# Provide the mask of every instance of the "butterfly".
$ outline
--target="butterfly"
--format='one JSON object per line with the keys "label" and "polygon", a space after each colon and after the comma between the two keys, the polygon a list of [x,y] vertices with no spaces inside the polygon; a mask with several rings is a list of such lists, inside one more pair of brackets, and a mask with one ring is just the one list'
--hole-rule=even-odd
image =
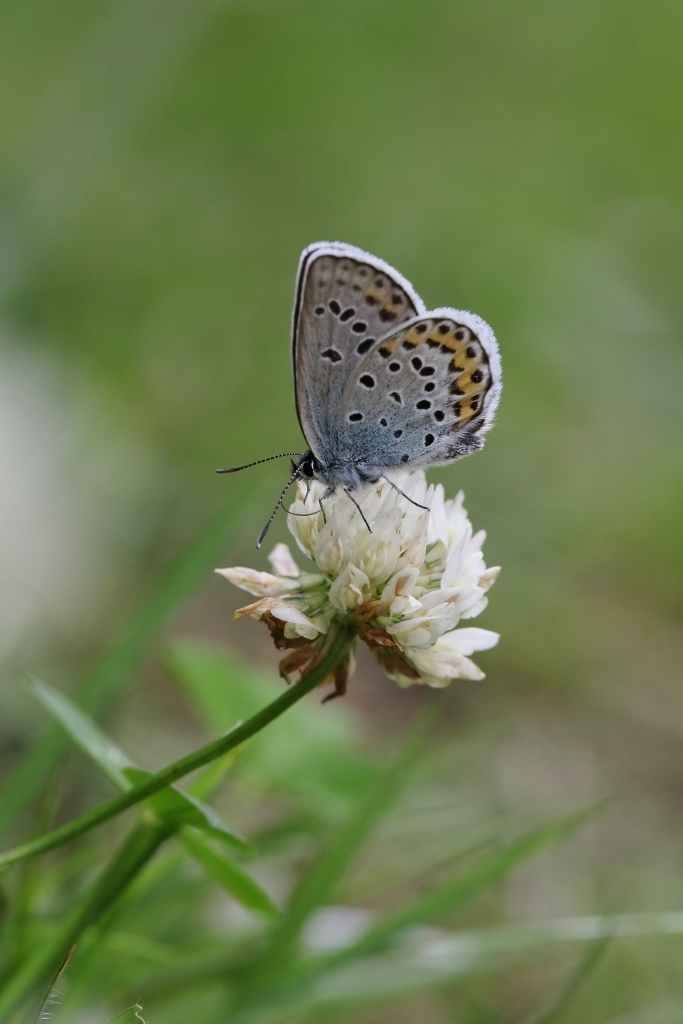
{"label": "butterfly", "polygon": [[[289,487],[296,479],[319,480],[328,485],[321,502],[341,487],[363,515],[354,493],[382,478],[401,491],[386,473],[396,470],[443,465],[482,449],[486,431],[491,427],[501,392],[501,362],[497,343],[491,327],[474,313],[445,307],[429,311],[410,283],[388,263],[358,248],[341,242],[316,242],[302,252],[297,273],[292,324],[292,353],[297,415],[309,449],[306,453],[284,453],[270,458],[297,455],[292,474],[269,521],[257,541],[260,546]],[[217,472],[234,472],[248,467],[242,466]]]}

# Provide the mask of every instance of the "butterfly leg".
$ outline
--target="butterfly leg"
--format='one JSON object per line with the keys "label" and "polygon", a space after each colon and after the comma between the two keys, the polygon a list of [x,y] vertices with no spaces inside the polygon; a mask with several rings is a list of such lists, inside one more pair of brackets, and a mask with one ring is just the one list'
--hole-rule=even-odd
{"label": "butterfly leg", "polygon": [[424,510],[430,511],[429,507],[423,505],[415,501],[402,491],[395,483],[385,476],[381,474],[381,479],[384,479],[395,491],[401,495],[412,504]]}
{"label": "butterfly leg", "polygon": [[367,528],[369,533],[373,532],[359,504],[355,499],[349,489],[345,488],[344,487],[344,491],[356,507],[357,508],[362,519]]}

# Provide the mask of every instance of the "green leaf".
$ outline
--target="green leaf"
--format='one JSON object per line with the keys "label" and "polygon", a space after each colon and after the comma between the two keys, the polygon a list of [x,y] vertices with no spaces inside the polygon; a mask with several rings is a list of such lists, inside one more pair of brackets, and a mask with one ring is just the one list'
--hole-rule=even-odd
{"label": "green leaf", "polygon": [[[360,728],[349,709],[338,701],[325,706],[313,700],[299,705],[286,719],[272,723],[265,736],[255,736],[241,752],[240,770],[260,786],[302,795],[327,818],[344,814],[355,805],[357,796],[375,774],[372,764],[360,751]],[[229,729],[239,720],[249,718],[255,711],[280,693],[283,685],[245,662],[205,644],[184,642],[173,646],[165,659],[168,667],[186,691],[212,734]]]}
{"label": "green leaf", "polygon": [[69,698],[38,678],[32,677],[30,683],[33,694],[48,711],[63,727],[70,737],[82,751],[94,761],[119,790],[125,790],[131,787],[131,783],[126,776],[125,769],[135,767],[133,762],[94,722],[90,717]]}
{"label": "green leaf", "polygon": [[136,1004],[127,1010],[111,1019],[107,1024],[146,1024],[145,1019],[141,1016],[142,1008],[139,1004]]}
{"label": "green leaf", "polygon": [[[195,797],[173,786],[169,786],[145,801],[142,808],[149,808],[159,823],[171,823],[178,827],[182,825],[190,825],[215,837],[245,852],[253,852],[253,846],[249,841],[235,831],[229,828],[216,812],[212,808]],[[135,767],[130,767],[124,770],[129,784],[138,785],[152,778],[154,773]]]}
{"label": "green leaf", "polygon": [[246,908],[271,918],[279,916],[279,911],[265,891],[236,863],[222,850],[218,851],[206,835],[192,828],[184,827],[181,832],[181,839],[185,847],[223,887],[229,893]]}

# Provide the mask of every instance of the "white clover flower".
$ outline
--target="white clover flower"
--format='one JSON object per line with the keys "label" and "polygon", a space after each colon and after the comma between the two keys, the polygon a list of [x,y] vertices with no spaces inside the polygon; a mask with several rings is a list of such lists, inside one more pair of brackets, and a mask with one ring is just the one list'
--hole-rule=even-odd
{"label": "white clover flower", "polygon": [[[285,544],[278,544],[269,557],[274,574],[240,567],[216,570],[237,586],[260,599],[235,613],[236,619],[247,614],[266,622],[278,649],[292,649],[279,666],[288,682],[298,678],[320,660],[326,637],[339,625],[352,623],[358,636],[369,646],[388,674],[402,686],[420,683],[442,688],[455,678],[481,679],[485,675],[468,656],[496,645],[499,634],[479,628],[456,628],[461,619],[475,618],[487,605],[487,593],[500,569],[486,567],[482,551],[485,532],[474,533],[460,494],[453,500],[445,500],[443,486],[427,485],[423,471],[396,475],[395,483],[412,501],[428,507],[429,512],[401,496],[385,479],[368,487],[357,496],[371,530],[343,491],[325,500],[325,521],[317,503],[325,488],[319,482],[298,482],[298,496],[290,508],[289,527],[301,552],[315,563],[315,572],[302,572]],[[336,693],[343,693],[353,664],[352,652],[334,674]]]}

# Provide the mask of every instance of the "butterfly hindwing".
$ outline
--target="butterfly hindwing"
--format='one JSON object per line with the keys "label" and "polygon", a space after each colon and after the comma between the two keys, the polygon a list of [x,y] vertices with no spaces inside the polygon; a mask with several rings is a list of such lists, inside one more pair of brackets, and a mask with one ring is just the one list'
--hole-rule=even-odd
{"label": "butterfly hindwing", "polygon": [[427,465],[449,462],[483,447],[482,434],[490,427],[500,393],[500,362],[497,345],[491,328],[480,318],[468,312],[444,308],[416,317],[385,334],[364,357],[348,380],[333,429],[338,456],[342,461],[384,468]]}
{"label": "butterfly hindwing", "polygon": [[311,449],[326,464],[338,457],[344,426],[339,413],[349,381],[357,376],[357,370],[388,331],[424,312],[424,305],[410,284],[384,262],[359,249],[342,243],[316,243],[303,252],[298,273],[293,322],[293,354],[297,410],[302,429]]}

